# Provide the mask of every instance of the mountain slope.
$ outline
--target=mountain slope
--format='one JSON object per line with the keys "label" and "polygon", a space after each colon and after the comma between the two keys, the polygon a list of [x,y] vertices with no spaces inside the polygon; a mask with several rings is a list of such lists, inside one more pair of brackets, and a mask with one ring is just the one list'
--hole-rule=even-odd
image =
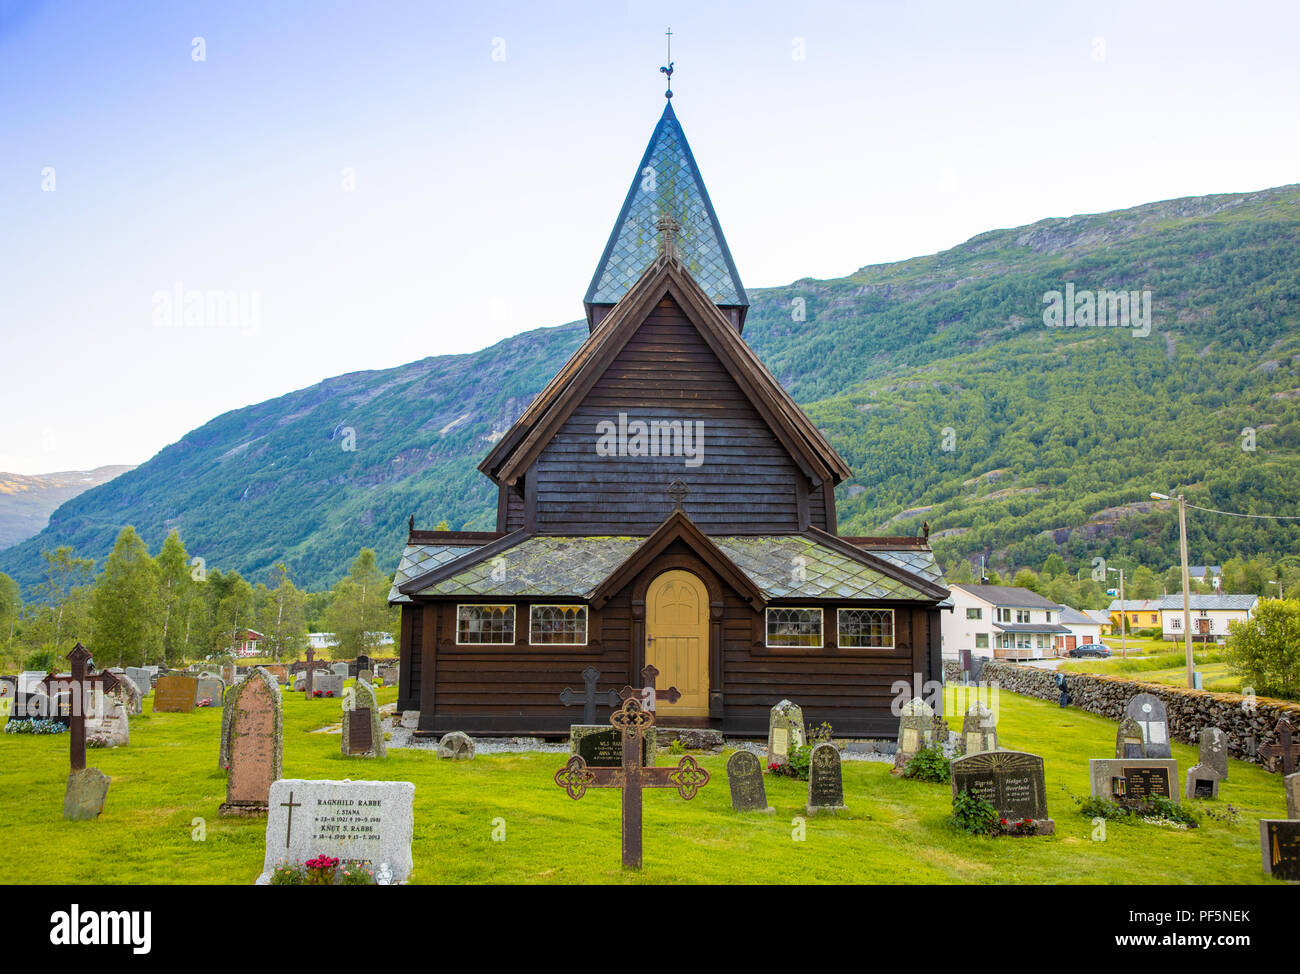
{"label": "mountain slope", "polygon": [[69,471],[32,475],[0,472],[0,549],[10,547],[39,533],[46,525],[52,512],[65,502],[85,491],[106,482],[123,473],[135,468],[131,465],[108,465],[85,471]]}
{"label": "mountain slope", "polygon": [[[1127,553],[1163,571],[1177,552],[1173,521],[1147,494],[1190,483],[1196,502],[1229,509],[1300,513],[1294,490],[1300,479],[1300,186],[1175,201],[988,232],[940,254],[865,268],[845,278],[754,291],[745,337],[858,472],[839,492],[843,533],[911,533],[929,520],[940,555],[979,555],[1035,566],[1059,549],[1074,568],[1089,568],[1092,557]],[[286,559],[304,584],[322,585],[340,576],[359,545],[375,546],[385,563],[395,562],[409,513],[426,528],[444,517],[456,528],[492,527],[496,497],[475,463],[585,337],[585,324],[522,333],[475,354],[430,358],[394,369],[341,376],[286,396],[218,417],[134,470],[59,507],[42,534],[0,554],[0,568],[29,585],[39,576],[39,551],[64,542],[100,559],[122,524],[133,523],[152,547],[177,526],[193,554],[259,579],[274,561]],[[1144,338],[1120,328],[1047,328],[1043,296],[1069,283],[1079,290],[1150,290],[1153,328]],[[1203,516],[1189,525],[1195,561],[1295,550],[1300,528]]]}

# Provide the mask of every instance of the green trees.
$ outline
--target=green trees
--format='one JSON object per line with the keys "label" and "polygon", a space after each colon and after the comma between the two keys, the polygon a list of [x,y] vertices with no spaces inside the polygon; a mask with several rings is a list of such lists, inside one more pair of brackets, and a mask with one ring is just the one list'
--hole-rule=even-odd
{"label": "green trees", "polygon": [[1242,686],[1252,688],[1257,694],[1292,699],[1300,697],[1300,600],[1261,600],[1254,616],[1250,620],[1230,622],[1227,650],[1230,669],[1242,677]]}
{"label": "green trees", "polygon": [[328,630],[333,632],[338,643],[331,652],[334,659],[352,659],[362,652],[369,654],[376,649],[383,635],[394,632],[398,623],[398,611],[387,606],[387,598],[392,579],[377,567],[375,551],[363,547],[350,568],[348,575],[333,587],[330,605],[324,614]]}
{"label": "green trees", "polygon": [[29,654],[24,662],[25,666],[36,669],[50,668],[63,658],[76,640],[89,636],[90,585],[93,579],[94,563],[92,559],[76,557],[71,546],[61,546],[55,550],[42,553],[45,564],[45,578],[36,588],[37,602],[24,608],[23,636]]}
{"label": "green trees", "polygon": [[307,645],[307,627],[306,622],[307,594],[297,588],[287,567],[281,562],[275,564],[271,576],[273,588],[260,583],[254,591],[255,617],[253,627],[264,635],[267,654],[277,661],[283,658],[294,659]]}
{"label": "green trees", "polygon": [[22,611],[22,603],[20,586],[8,574],[0,573],[0,645],[4,646],[0,654],[0,669],[18,662],[15,656],[15,637]]}
{"label": "green trees", "polygon": [[93,589],[90,605],[91,636],[90,645],[99,665],[141,665],[154,659],[161,647],[157,568],[145,544],[132,526],[122,530]]}

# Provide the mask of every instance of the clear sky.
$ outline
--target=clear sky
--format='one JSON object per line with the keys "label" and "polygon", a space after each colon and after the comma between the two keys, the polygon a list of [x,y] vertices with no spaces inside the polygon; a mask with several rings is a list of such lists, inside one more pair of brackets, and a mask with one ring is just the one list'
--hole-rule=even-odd
{"label": "clear sky", "polygon": [[[1251,190],[1300,181],[1300,5],[1293,0],[1218,2],[684,2],[414,3],[392,2],[0,2],[0,470],[33,473],[141,461],[214,416],[345,372],[393,366],[429,355],[472,351],[519,331],[578,319],[584,292],[663,103],[664,30],[673,28],[674,100],[746,287],[763,287],[943,250],[985,230],[1180,196]],[[188,324],[181,312],[188,291],[214,303]]]}

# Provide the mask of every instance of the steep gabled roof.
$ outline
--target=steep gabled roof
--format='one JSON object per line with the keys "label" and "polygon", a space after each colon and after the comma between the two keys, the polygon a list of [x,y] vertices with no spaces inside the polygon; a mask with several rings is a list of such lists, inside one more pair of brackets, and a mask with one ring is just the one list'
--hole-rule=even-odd
{"label": "steep gabled roof", "polygon": [[852,475],[851,469],[786,392],[678,260],[661,256],[654,261],[608,316],[597,325],[588,338],[478,467],[497,483],[514,484],[548,444],[665,294],[675,301],[794,460],[815,485],[827,481],[838,483]]}
{"label": "steep gabled roof", "polygon": [[1054,611],[1061,609],[1059,604],[1028,589],[1011,586],[1003,586],[962,583],[952,583],[952,588],[961,590],[996,606],[1015,608],[1040,608]]}
{"label": "steep gabled roof", "polygon": [[669,101],[651,137],[584,300],[590,323],[593,305],[617,305],[658,254],[657,220],[667,213],[682,225],[677,244],[686,268],[715,305],[740,308],[741,321],[749,303],[686,137]]}

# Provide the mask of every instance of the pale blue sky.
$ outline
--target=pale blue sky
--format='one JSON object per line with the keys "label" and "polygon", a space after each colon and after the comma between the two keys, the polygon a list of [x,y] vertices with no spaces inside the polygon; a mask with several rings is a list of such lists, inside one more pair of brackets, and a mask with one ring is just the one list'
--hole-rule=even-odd
{"label": "pale blue sky", "polygon": [[[1300,180],[1299,4],[1286,2],[1027,3],[120,3],[0,1],[0,413],[0,470],[32,473],[142,460],[214,416],[345,372],[391,366],[428,355],[472,351],[521,330],[578,319],[584,291],[663,103],[664,29],[674,29],[675,102],[746,286],[762,287],[942,250],[988,229],[1186,195],[1251,190]],[[177,289],[242,292],[260,302],[260,317],[204,327],[159,327],[159,294]],[[206,61],[192,59],[194,37],[204,38]]]}

